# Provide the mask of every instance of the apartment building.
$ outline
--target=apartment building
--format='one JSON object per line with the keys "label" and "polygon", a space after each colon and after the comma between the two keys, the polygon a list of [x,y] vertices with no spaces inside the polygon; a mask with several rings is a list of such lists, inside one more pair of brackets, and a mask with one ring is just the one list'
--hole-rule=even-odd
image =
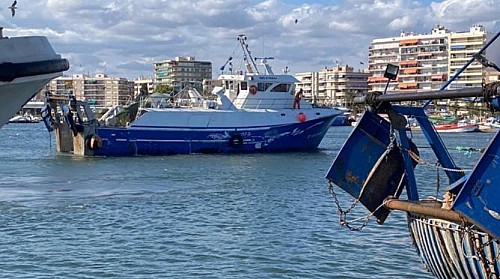
{"label": "apartment building", "polygon": [[[387,91],[411,92],[441,89],[441,85],[460,68],[486,43],[486,33],[483,26],[477,25],[472,26],[468,32],[452,32],[442,26],[438,25],[428,34],[415,34],[411,32],[402,32],[399,37],[376,39],[371,42],[369,49],[369,68],[370,76],[368,80],[369,91],[383,91],[387,85]],[[468,69],[461,74],[457,81],[451,84],[451,88],[482,86],[482,77],[485,69],[479,62],[474,62]],[[387,63],[401,66],[397,80],[388,82],[383,76]]]}
{"label": "apartment building", "polygon": [[154,80],[155,84],[167,84],[173,86],[177,91],[187,86],[192,86],[202,93],[203,87],[203,79],[212,79],[212,62],[208,61],[196,61],[194,57],[188,56],[190,57],[177,57],[173,60],[166,60],[154,63]]}
{"label": "apartment building", "polygon": [[499,82],[500,80],[500,72],[497,71],[497,70],[490,68],[488,68],[485,72],[485,83]]}
{"label": "apartment building", "polygon": [[[468,32],[455,32],[450,34],[449,49],[449,75],[452,76],[457,71],[461,69],[473,56],[476,53],[485,45],[487,38],[487,34],[483,26],[479,25],[473,25]],[[474,62],[462,73],[459,76],[454,82],[450,84],[450,88],[477,87],[481,87],[486,68],[480,62]]]}
{"label": "apartment building", "polygon": [[304,97],[311,100],[316,103],[334,106],[345,106],[352,101],[352,98],[357,95],[365,94],[368,90],[367,81],[369,74],[366,70],[354,70],[354,68],[347,65],[338,65],[331,68],[325,68],[317,72],[312,72],[296,73],[295,76],[299,81],[297,84],[297,89],[303,89]]}
{"label": "apartment building", "polygon": [[149,95],[153,93],[154,91],[154,82],[153,78],[140,77],[133,80],[133,94],[134,98],[140,95],[145,93]]}
{"label": "apartment building", "polygon": [[80,100],[84,100],[97,107],[107,107],[115,105],[123,105],[130,101],[133,97],[133,87],[131,87],[129,81],[125,78],[109,77],[105,74],[96,74],[92,76],[80,74],[76,74],[72,76],[65,76],[54,79],[48,84],[48,89],[52,94],[67,95],[73,95]]}

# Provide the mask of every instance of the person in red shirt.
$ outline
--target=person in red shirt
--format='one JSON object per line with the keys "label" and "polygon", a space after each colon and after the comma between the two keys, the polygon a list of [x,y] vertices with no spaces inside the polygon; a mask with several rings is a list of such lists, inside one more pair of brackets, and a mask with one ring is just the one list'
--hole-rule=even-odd
{"label": "person in red shirt", "polygon": [[303,95],[303,91],[301,88],[295,95],[294,100],[293,106],[294,110],[295,108],[300,109],[300,101]]}

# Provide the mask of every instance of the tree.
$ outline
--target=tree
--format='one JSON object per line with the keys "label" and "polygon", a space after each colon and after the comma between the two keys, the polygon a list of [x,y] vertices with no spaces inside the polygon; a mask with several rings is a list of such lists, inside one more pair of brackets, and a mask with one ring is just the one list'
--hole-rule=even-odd
{"label": "tree", "polygon": [[165,84],[157,84],[155,87],[154,92],[157,93],[168,93],[172,92],[173,88],[171,85]]}

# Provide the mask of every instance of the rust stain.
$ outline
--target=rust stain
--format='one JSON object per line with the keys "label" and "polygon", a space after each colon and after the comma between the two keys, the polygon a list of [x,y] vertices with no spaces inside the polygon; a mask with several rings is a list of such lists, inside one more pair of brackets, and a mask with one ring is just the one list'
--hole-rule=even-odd
{"label": "rust stain", "polygon": [[345,178],[347,182],[352,184],[354,183],[358,183],[359,179],[359,176],[357,176],[353,175],[351,171],[347,171],[346,174]]}

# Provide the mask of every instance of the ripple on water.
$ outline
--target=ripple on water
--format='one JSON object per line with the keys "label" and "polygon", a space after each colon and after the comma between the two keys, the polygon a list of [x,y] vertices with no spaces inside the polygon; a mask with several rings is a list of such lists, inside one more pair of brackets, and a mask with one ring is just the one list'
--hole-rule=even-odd
{"label": "ripple on water", "polygon": [[[423,268],[409,237],[404,214],[391,213],[385,224],[380,226],[372,222],[360,232],[351,232],[339,225],[337,211],[324,176],[351,129],[347,127],[333,127],[327,134],[318,151],[286,154],[208,155],[122,158],[79,158],[55,155],[42,124],[30,130],[24,126],[7,125],[0,133],[0,139],[10,143],[1,146],[0,159],[2,163],[0,179],[0,234],[1,276],[10,278],[212,278],[432,278]],[[420,165],[417,169],[426,195],[436,193],[435,172]],[[486,141],[486,135],[468,136],[463,139],[451,135],[444,139],[451,145],[477,144]],[[478,155],[449,151],[460,164],[468,164]],[[338,194],[343,206],[347,207],[353,199],[339,190]],[[359,205],[350,216],[350,220],[363,216],[367,213]],[[421,149],[422,156],[430,162],[434,161],[428,149]]]}

